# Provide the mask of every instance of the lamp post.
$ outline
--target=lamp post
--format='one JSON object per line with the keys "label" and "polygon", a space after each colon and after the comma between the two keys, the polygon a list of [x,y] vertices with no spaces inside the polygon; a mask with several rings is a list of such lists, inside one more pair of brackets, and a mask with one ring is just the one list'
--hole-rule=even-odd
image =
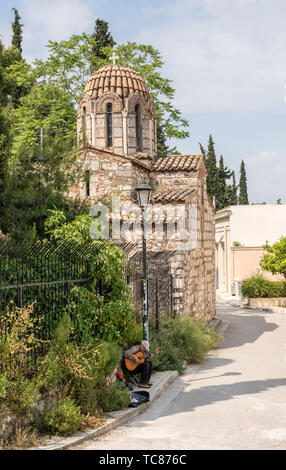
{"label": "lamp post", "polygon": [[149,332],[148,309],[148,292],[147,269],[147,261],[146,238],[146,208],[148,205],[150,200],[152,189],[144,180],[136,189],[139,204],[142,209],[142,250],[143,258],[142,256],[143,266],[143,339],[148,341],[149,337]]}

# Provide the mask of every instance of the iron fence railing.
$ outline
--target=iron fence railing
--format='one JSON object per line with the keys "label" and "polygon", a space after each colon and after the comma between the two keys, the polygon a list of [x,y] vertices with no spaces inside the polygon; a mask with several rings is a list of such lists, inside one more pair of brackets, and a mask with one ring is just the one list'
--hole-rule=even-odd
{"label": "iron fence railing", "polygon": [[[148,305],[149,319],[150,323],[158,333],[160,326],[160,318],[163,314],[174,317],[175,315],[174,280],[171,267],[172,258],[177,254],[177,250],[165,250],[163,251],[151,251],[147,252],[147,274],[148,296]],[[130,256],[126,272],[126,281],[132,288],[134,301],[137,311],[143,314],[143,280],[142,257],[142,250],[138,250]]]}
{"label": "iron fence railing", "polygon": [[[160,319],[163,314],[174,318],[173,276],[171,274],[165,277],[156,277],[148,278],[147,282],[148,296],[148,305],[149,323],[158,333],[160,328]],[[132,287],[133,299],[137,312],[143,315],[143,279],[130,279],[126,282]]]}
{"label": "iron fence railing", "polygon": [[[97,263],[100,246],[93,242],[80,243],[72,242],[53,243],[46,241],[17,242],[0,240],[0,337],[7,336],[6,320],[7,316],[12,309],[23,308],[34,305],[33,314],[34,318],[41,318],[40,333],[40,339],[49,340],[56,324],[63,313],[70,294],[71,288],[76,285],[88,285],[91,280],[91,264]],[[174,253],[155,253],[149,264],[150,270],[148,277],[148,295],[150,319],[158,332],[160,325],[160,317],[164,312],[174,316],[173,287],[173,280],[166,262]],[[134,304],[138,312],[142,312],[142,277],[140,271],[142,252],[138,251],[135,244],[126,243],[117,245],[126,252],[126,262],[125,279],[132,287]],[[165,271],[157,272],[157,264],[161,260],[166,267]],[[104,287],[99,282],[98,293],[104,295]],[[128,257],[134,249],[136,253]]]}
{"label": "iron fence railing", "polygon": [[46,242],[2,242],[0,244],[0,295],[1,335],[6,334],[5,323],[5,317],[11,309],[27,307],[34,303],[33,317],[41,319],[40,337],[45,340],[50,339],[52,330],[62,314],[72,286],[78,284],[87,284],[90,280],[90,264],[97,254],[97,247],[90,243],[81,244],[73,243],[60,243],[56,245]]}

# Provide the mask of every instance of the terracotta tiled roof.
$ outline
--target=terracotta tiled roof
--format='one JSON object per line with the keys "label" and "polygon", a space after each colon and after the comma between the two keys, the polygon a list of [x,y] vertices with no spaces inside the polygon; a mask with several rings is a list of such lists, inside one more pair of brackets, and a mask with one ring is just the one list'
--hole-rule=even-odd
{"label": "terracotta tiled roof", "polygon": [[130,94],[137,93],[147,98],[149,98],[148,90],[144,81],[140,74],[128,67],[117,65],[109,65],[100,68],[91,76],[86,85],[84,93],[89,95],[96,99],[104,93],[110,91],[115,93],[123,98],[127,98]]}
{"label": "terracotta tiled roof", "polygon": [[174,155],[162,157],[158,158],[154,163],[151,170],[158,171],[197,171],[199,167],[203,157],[202,155],[196,155],[191,154],[187,155]]}
{"label": "terracotta tiled roof", "polygon": [[192,195],[193,196],[197,193],[196,188],[191,187],[187,188],[172,188],[174,187],[166,189],[158,190],[154,192],[152,198],[152,202],[174,202],[183,201],[188,197]]}

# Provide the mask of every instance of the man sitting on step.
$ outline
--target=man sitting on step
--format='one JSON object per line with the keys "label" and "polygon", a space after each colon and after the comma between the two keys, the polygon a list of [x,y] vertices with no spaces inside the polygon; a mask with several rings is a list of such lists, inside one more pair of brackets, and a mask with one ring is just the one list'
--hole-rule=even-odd
{"label": "man sitting on step", "polygon": [[[151,388],[152,384],[150,380],[153,368],[153,363],[148,359],[153,357],[153,353],[149,353],[149,342],[145,340],[136,343],[128,350],[124,351],[123,355],[122,368],[124,370],[131,374],[141,374],[140,382],[138,386],[141,388]],[[141,360],[136,354],[141,353],[146,357]],[[128,361],[131,361],[129,368],[128,366]]]}

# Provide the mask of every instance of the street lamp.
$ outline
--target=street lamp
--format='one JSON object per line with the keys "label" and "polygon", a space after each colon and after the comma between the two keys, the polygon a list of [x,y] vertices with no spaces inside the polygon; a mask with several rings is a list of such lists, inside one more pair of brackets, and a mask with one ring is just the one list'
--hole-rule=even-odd
{"label": "street lamp", "polygon": [[143,267],[143,339],[148,341],[149,337],[148,310],[148,292],[147,269],[147,261],[146,238],[146,208],[149,203],[152,191],[152,187],[150,186],[144,181],[136,189],[139,204],[142,209],[142,231],[143,235],[142,240]]}

